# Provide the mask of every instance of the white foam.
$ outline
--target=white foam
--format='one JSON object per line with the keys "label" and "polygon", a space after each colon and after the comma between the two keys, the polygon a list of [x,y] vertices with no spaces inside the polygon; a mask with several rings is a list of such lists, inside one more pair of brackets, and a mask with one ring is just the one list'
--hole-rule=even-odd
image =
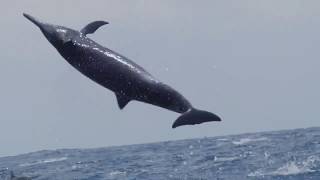
{"label": "white foam", "polygon": [[287,163],[283,166],[279,168],[275,171],[269,174],[274,175],[293,175],[307,173],[316,171],[312,169],[315,165],[313,164],[317,161],[320,161],[320,158],[316,156],[311,156],[306,159],[306,160],[299,164],[294,161],[291,161]]}
{"label": "white foam", "polygon": [[309,172],[313,172],[313,170],[309,169],[310,168],[304,166],[300,167],[294,162],[290,162],[286,164],[275,171],[269,174],[272,175],[293,175],[305,173]]}
{"label": "white foam", "polygon": [[260,171],[262,170],[257,170],[259,171],[252,172],[248,174],[248,177],[255,177],[264,176],[266,175],[262,172]]}
{"label": "white foam", "polygon": [[315,162],[320,161],[320,158],[316,156],[311,156],[301,163],[297,163],[296,161],[292,161],[288,162],[274,171],[270,172],[262,172],[262,170],[259,170],[248,174],[248,176],[254,177],[259,176],[275,176],[279,175],[283,176],[292,175],[302,174],[307,173],[314,172],[316,171],[311,168],[315,167]]}
{"label": "white foam", "polygon": [[251,142],[264,141],[268,139],[268,138],[263,137],[261,138],[257,138],[253,139],[249,138],[243,138],[238,141],[232,141],[233,144],[237,145],[241,145],[246,144]]}
{"label": "white foam", "polygon": [[110,176],[122,176],[126,175],[126,172],[124,171],[112,171],[114,172],[110,172]]}
{"label": "white foam", "polygon": [[221,162],[232,161],[240,159],[240,157],[216,157],[215,155],[214,160],[216,162]]}
{"label": "white foam", "polygon": [[51,163],[56,162],[63,161],[67,160],[67,157],[63,157],[59,158],[54,158],[42,160],[39,160],[35,162],[29,163],[25,163],[18,165],[23,167],[25,166],[29,166],[41,164]]}

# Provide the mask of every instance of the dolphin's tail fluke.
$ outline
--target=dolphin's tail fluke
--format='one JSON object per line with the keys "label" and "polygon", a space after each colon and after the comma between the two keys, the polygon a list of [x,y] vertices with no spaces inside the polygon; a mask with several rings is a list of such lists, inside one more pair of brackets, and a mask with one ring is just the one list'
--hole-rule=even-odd
{"label": "dolphin's tail fluke", "polygon": [[175,128],[179,126],[186,125],[191,125],[200,124],[205,122],[216,121],[221,121],[220,117],[210,112],[199,110],[193,108],[179,116],[177,120],[173,123],[172,128]]}

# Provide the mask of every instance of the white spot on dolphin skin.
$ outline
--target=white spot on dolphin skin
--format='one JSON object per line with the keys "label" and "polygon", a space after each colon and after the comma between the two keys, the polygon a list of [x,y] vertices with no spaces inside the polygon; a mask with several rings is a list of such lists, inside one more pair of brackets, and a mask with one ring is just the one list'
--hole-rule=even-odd
{"label": "white spot on dolphin skin", "polygon": [[68,32],[64,29],[58,29],[55,31],[65,33]]}
{"label": "white spot on dolphin skin", "polygon": [[122,57],[118,55],[116,55],[107,51],[106,51],[103,53],[109,57],[111,57],[125,65],[139,73],[141,73],[140,70],[139,70],[135,67],[129,63],[122,59]]}
{"label": "white spot on dolphin skin", "polygon": [[103,51],[96,47],[95,47],[92,49],[103,53]]}
{"label": "white spot on dolphin skin", "polygon": [[80,44],[77,45],[84,47],[89,47],[89,45],[83,44],[78,43]]}

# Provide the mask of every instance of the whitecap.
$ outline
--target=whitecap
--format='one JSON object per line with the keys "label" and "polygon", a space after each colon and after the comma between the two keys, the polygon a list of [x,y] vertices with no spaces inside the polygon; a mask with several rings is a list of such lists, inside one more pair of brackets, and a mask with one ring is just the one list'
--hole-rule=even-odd
{"label": "whitecap", "polygon": [[257,170],[259,171],[252,172],[248,174],[248,177],[252,177],[265,176],[265,175],[261,170]]}
{"label": "whitecap", "polygon": [[272,175],[291,175],[302,174],[307,173],[314,172],[313,168],[316,166],[315,163],[320,161],[320,158],[316,156],[311,156],[301,163],[298,163],[294,161],[291,161],[287,163],[283,166],[279,168],[275,171],[270,174]]}
{"label": "whitecap", "polygon": [[270,173],[270,175],[293,175],[306,173],[315,171],[313,169],[312,171],[309,167],[305,166],[299,166],[294,162],[290,162],[288,163],[283,166],[279,168],[275,171]]}
{"label": "whitecap", "polygon": [[29,163],[25,163],[18,165],[23,167],[26,166],[31,166],[41,164],[51,163],[55,162],[64,161],[68,159],[67,157],[62,157],[58,158],[54,158],[42,160],[40,160],[33,162]]}
{"label": "whitecap", "polygon": [[126,174],[126,172],[124,171],[114,171],[109,173],[111,177],[112,176],[125,176]]}
{"label": "whitecap", "polygon": [[315,163],[320,161],[320,158],[316,156],[310,156],[304,161],[300,163],[293,161],[288,162],[274,171],[269,172],[265,172],[265,173],[261,170],[256,171],[248,174],[248,176],[254,177],[257,176],[284,176],[293,175],[309,173],[317,171],[313,169],[316,166]]}
{"label": "whitecap", "polygon": [[221,162],[232,161],[240,159],[240,157],[219,157],[215,156],[214,159],[215,162]]}
{"label": "whitecap", "polygon": [[232,141],[233,144],[237,145],[241,145],[246,144],[251,142],[264,141],[268,139],[268,138],[263,137],[261,138],[257,138],[253,139],[249,138],[243,138],[238,141]]}

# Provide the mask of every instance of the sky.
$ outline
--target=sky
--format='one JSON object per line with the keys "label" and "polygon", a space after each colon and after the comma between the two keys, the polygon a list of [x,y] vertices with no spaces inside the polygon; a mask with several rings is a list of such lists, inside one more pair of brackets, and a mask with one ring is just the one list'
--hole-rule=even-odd
{"label": "sky", "polygon": [[[98,0],[89,2],[85,0],[57,0],[53,1],[33,0],[24,1],[16,0],[3,0],[0,7],[1,36],[0,51],[0,156],[7,156],[47,149],[74,148],[88,148],[192,138],[196,138],[252,132],[319,126],[320,88],[319,82],[320,72],[319,50],[320,46],[320,1],[284,0],[228,0],[224,1],[214,0],[193,1],[163,0],[154,1],[140,0]],[[173,87],[186,97],[196,108],[213,112],[222,117],[222,122],[205,123],[197,126],[187,126],[171,129],[172,124],[179,114],[140,102],[130,102],[122,111],[118,108],[115,96],[112,92],[96,84],[79,73],[65,61],[45,38],[36,26],[22,16],[24,11],[46,22],[65,26],[79,30],[91,21],[104,20],[110,23],[89,36],[95,41],[128,57],[143,67],[159,80]]]}

